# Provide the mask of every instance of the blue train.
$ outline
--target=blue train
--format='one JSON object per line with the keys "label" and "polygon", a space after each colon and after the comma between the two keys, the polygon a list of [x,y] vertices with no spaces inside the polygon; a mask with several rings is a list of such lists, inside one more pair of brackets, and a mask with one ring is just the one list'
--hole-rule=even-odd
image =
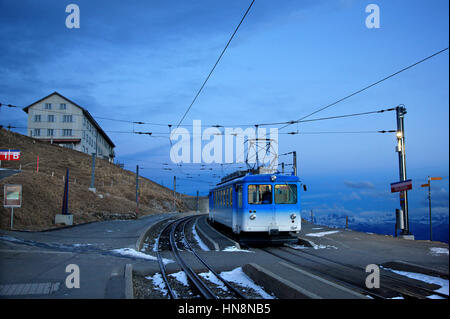
{"label": "blue train", "polygon": [[273,174],[252,174],[246,171],[239,171],[226,177],[209,192],[209,218],[211,222],[220,224],[225,226],[238,236],[241,241],[252,243],[257,242],[283,243],[297,241],[295,234],[301,231],[301,221],[300,192],[301,184],[299,178],[293,175]]}

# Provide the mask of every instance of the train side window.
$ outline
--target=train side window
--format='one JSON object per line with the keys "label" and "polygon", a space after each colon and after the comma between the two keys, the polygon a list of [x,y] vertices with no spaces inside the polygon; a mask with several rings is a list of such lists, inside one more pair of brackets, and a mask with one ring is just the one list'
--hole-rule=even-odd
{"label": "train side window", "polygon": [[225,193],[224,200],[224,206],[227,207],[228,207],[228,189],[224,189],[224,195]]}
{"label": "train side window", "polygon": [[226,207],[227,206],[226,201],[227,194],[226,193],[226,189],[224,189],[223,192],[223,206]]}
{"label": "train side window", "polygon": [[238,185],[237,191],[238,203],[238,207],[241,208],[242,208],[243,200],[243,198],[242,185]]}
{"label": "train side window", "polygon": [[248,188],[248,204],[272,204],[272,185],[249,185]]}
{"label": "train side window", "polygon": [[296,204],[297,202],[297,185],[293,184],[279,184],[275,185],[275,203],[278,204]]}
{"label": "train side window", "polygon": [[233,204],[233,190],[231,186],[229,189],[230,197],[229,202],[231,208]]}

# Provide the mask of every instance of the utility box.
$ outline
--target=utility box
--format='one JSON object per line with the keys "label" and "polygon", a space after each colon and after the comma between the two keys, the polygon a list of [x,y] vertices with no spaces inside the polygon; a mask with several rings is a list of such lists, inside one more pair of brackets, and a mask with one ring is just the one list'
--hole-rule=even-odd
{"label": "utility box", "polygon": [[396,209],[396,221],[397,229],[403,230],[405,228],[404,225],[404,219],[403,214],[404,216],[403,210],[399,209]]}
{"label": "utility box", "polygon": [[73,215],[71,214],[59,214],[55,215],[55,224],[62,224],[69,225],[73,225]]}

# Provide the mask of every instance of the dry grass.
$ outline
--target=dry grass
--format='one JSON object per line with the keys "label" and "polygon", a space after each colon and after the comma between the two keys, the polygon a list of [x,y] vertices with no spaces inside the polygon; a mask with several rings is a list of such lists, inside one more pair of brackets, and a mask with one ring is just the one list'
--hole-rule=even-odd
{"label": "dry grass", "polygon": [[[135,189],[135,174],[101,159],[96,159],[95,181],[96,193],[89,191],[91,175],[91,156],[83,153],[36,140],[19,134],[0,129],[0,149],[21,149],[21,161],[2,161],[2,168],[23,168],[20,173],[0,180],[0,198],[3,204],[3,184],[23,184],[23,198],[22,207],[14,210],[14,228],[24,230],[40,230],[54,227],[54,215],[61,213],[62,201],[66,168],[69,168],[69,212],[73,214],[75,224],[98,220],[103,220],[112,218],[119,214],[123,217],[136,216]],[[140,190],[140,208],[137,216],[171,211],[173,203],[173,191],[141,176],[139,180]],[[0,206],[0,228],[9,230],[10,220],[10,210]],[[185,203],[177,199],[177,210],[182,211],[186,210]],[[36,171],[37,165],[37,156],[39,156],[39,172]]]}

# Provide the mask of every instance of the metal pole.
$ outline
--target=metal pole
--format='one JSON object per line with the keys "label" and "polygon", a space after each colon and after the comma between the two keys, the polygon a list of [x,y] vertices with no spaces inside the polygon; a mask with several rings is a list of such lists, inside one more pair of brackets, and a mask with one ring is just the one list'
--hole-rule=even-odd
{"label": "metal pole", "polygon": [[[404,181],[407,180],[406,167],[405,141],[404,120],[404,116],[406,113],[406,108],[402,106],[396,106],[397,124],[397,140],[398,144],[397,146],[397,150],[399,157],[399,169],[400,181]],[[407,191],[401,191],[400,194],[400,204],[404,214],[404,227],[405,227],[402,231],[402,235],[410,235],[409,228],[408,200],[408,195]]]}
{"label": "metal pole", "polygon": [[430,231],[430,241],[432,241],[432,223],[431,206],[431,180],[429,176],[428,177],[428,186],[429,190],[428,190],[429,208],[429,213]]}
{"label": "metal pole", "polygon": [[197,189],[196,207],[196,211],[199,212],[199,192]]}
{"label": "metal pole", "polygon": [[282,174],[284,174],[285,167],[284,162],[280,163],[282,164]]}
{"label": "metal pole", "polygon": [[174,176],[174,184],[173,197],[173,201],[174,211],[176,211],[176,176]]}
{"label": "metal pole", "polygon": [[13,221],[14,211],[14,207],[11,207],[11,223],[10,227],[11,231],[13,228]]}
{"label": "metal pole", "polygon": [[136,165],[136,206],[136,213],[140,212],[139,211],[139,165]]}
{"label": "metal pole", "polygon": [[69,187],[69,168],[67,168],[66,171],[65,183],[64,190],[62,208],[62,213],[60,214],[67,215],[68,213],[68,205]]}
{"label": "metal pole", "polygon": [[258,145],[258,125],[255,125],[256,136],[255,143],[256,159],[256,169],[260,168],[259,167],[259,161],[258,152],[259,154]]}
{"label": "metal pole", "polygon": [[297,160],[296,151],[293,151],[293,162],[294,172],[294,176],[297,176]]}

